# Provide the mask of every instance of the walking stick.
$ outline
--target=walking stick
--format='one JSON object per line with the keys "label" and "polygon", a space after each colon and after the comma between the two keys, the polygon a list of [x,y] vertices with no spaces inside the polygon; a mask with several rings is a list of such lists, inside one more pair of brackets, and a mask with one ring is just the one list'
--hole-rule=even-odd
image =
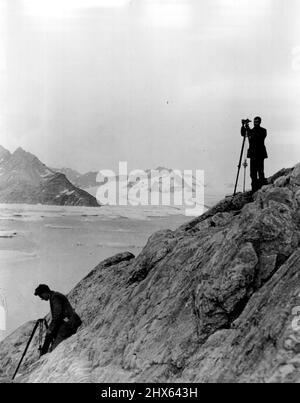
{"label": "walking stick", "polygon": [[43,324],[45,324],[45,327],[48,328],[48,325],[46,319],[38,319],[36,322],[30,337],[28,341],[24,351],[18,365],[12,378],[12,380],[14,380],[17,374],[25,356],[32,340],[37,329],[40,325],[40,335],[39,337],[40,341],[39,351],[41,351],[41,336],[42,332]]}

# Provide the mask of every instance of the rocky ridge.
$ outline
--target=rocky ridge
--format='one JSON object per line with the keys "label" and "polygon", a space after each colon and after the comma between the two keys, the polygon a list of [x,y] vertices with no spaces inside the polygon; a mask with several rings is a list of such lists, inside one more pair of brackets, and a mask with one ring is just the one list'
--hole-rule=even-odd
{"label": "rocky ridge", "polygon": [[[77,334],[64,342],[53,352],[39,360],[35,344],[31,349],[16,381],[27,382],[300,382],[300,328],[298,324],[300,307],[300,163],[293,168],[282,170],[268,179],[270,183],[253,195],[247,193],[224,199],[204,214],[174,231],[166,230],[153,234],[137,258],[127,251],[101,262],[68,295],[84,322]],[[32,322],[22,326],[0,344],[0,376],[8,380],[16,365],[33,326]]]}

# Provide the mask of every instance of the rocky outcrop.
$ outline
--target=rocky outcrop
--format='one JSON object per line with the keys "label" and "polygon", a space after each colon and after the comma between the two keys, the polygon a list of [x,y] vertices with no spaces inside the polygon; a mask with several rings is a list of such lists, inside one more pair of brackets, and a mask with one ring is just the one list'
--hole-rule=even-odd
{"label": "rocky outcrop", "polygon": [[0,203],[18,203],[60,205],[89,206],[98,207],[97,200],[93,196],[69,182],[65,175],[52,171],[36,157],[32,154],[25,151],[20,147],[12,154],[6,150],[0,147]]}
{"label": "rocky outcrop", "polygon": [[[300,165],[269,178],[269,183],[252,196],[239,194],[232,199],[224,199],[205,214],[174,231],[166,230],[152,235],[143,250],[137,257],[125,252],[101,263],[71,291],[69,296],[84,322],[78,333],[64,342],[53,352],[39,360],[33,345],[17,381],[22,382],[287,382],[300,382],[300,330],[298,322],[300,311]],[[1,377],[7,378],[11,375],[27,339],[32,323],[24,325],[0,344]]]}

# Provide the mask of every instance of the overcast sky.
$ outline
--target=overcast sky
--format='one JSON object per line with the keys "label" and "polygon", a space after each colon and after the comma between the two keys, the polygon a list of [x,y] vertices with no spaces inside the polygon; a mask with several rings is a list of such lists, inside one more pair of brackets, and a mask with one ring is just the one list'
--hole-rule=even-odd
{"label": "overcast sky", "polygon": [[82,172],[103,169],[116,169],[120,160],[127,161],[130,169],[162,166],[181,169],[204,169],[207,183],[215,187],[234,182],[241,144],[240,119],[262,115],[264,127],[268,128],[267,148],[270,156],[265,165],[267,175],[284,166],[290,166],[299,161],[300,141],[300,0],[29,0],[1,0],[0,85],[0,143],[11,151],[20,146],[35,154],[51,167],[71,167]]}

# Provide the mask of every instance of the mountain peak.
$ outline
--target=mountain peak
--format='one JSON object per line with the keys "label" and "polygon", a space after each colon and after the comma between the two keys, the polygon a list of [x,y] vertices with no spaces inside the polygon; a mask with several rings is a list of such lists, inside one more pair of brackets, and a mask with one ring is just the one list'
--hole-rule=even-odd
{"label": "mountain peak", "polygon": [[0,162],[1,166],[0,185],[0,201],[3,203],[28,203],[33,204],[37,203],[59,205],[65,205],[98,206],[97,200],[93,196],[79,188],[75,187],[67,179],[63,173],[59,175],[48,167],[33,154],[24,150],[22,147],[18,147],[11,155],[8,151],[0,151]]}
{"label": "mountain peak", "polygon": [[9,158],[11,154],[10,151],[9,151],[2,146],[0,144],[0,163],[4,162],[5,161]]}
{"label": "mountain peak", "polygon": [[0,146],[0,152],[5,151],[5,152],[9,152],[6,148],[1,145]]}
{"label": "mountain peak", "polygon": [[12,159],[17,161],[21,161],[29,163],[33,163],[36,165],[44,165],[35,155],[25,150],[21,147],[19,147],[13,152],[12,157]]}
{"label": "mountain peak", "polygon": [[18,147],[14,152],[13,155],[20,155],[24,154],[22,155],[30,154],[29,152],[25,151],[22,147]]}

